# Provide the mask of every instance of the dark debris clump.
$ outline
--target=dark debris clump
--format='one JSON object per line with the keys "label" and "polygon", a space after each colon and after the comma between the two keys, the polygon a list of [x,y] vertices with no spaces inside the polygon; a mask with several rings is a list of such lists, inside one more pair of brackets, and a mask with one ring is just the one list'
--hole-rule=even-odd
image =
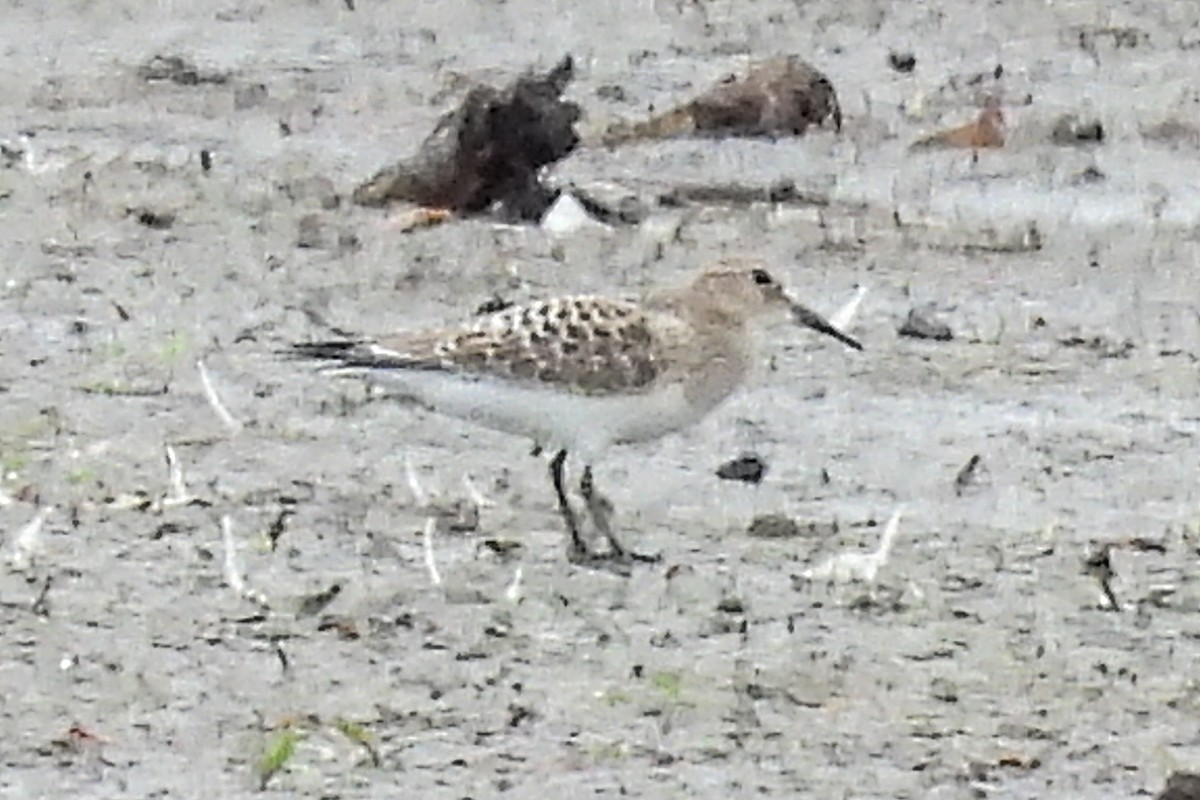
{"label": "dark debris clump", "polygon": [[482,85],[471,88],[458,108],[444,115],[413,156],[381,171],[353,191],[354,203],[379,207],[398,200],[465,213],[491,212],[504,219],[531,220],[540,218],[557,194],[539,182],[538,170],[567,156],[580,142],[574,126],[581,116],[580,106],[561,97],[573,77],[573,59],[568,55],[546,73],[525,72],[504,90]]}

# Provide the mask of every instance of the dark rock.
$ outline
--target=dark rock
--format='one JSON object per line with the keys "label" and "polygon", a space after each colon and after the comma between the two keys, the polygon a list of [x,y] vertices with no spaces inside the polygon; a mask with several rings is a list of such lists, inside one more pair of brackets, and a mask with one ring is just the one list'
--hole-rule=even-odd
{"label": "dark rock", "polygon": [[1155,800],[1200,800],[1200,773],[1176,772],[1168,776],[1166,785],[1162,792],[1157,796]]}
{"label": "dark rock", "polygon": [[767,465],[760,457],[754,454],[745,454],[721,465],[716,473],[719,478],[726,480],[733,480],[756,484],[760,483],[767,470]]}
{"label": "dark rock", "polygon": [[721,184],[685,184],[676,186],[658,197],[658,203],[663,206],[676,207],[692,204],[723,205],[742,207],[760,203],[783,204],[798,206],[825,207],[829,205],[829,196],[801,190],[791,180],[783,179],[771,185]]}
{"label": "dark rock", "polygon": [[606,101],[623,103],[628,101],[628,97],[624,88],[618,84],[605,84],[596,89],[596,96]]}
{"label": "dark rock", "polygon": [[888,56],[888,62],[890,67],[894,70],[901,73],[910,73],[915,69],[916,63],[916,58],[914,54],[910,52],[899,53],[895,52],[890,52]]}
{"label": "dark rock", "polygon": [[1106,174],[1094,165],[1089,165],[1071,179],[1072,185],[1085,185],[1101,182],[1107,179]]}
{"label": "dark rock", "polygon": [[1100,121],[1096,119],[1082,119],[1074,114],[1065,114],[1057,120],[1051,133],[1051,141],[1056,144],[1065,145],[1073,145],[1103,142],[1105,137],[1104,129]]}
{"label": "dark rock", "polygon": [[173,212],[165,211],[159,211],[149,208],[141,207],[127,210],[127,214],[135,218],[138,223],[146,227],[157,230],[166,230],[173,226],[176,220],[176,216]]}
{"label": "dark rock", "polygon": [[982,456],[974,453],[956,475],[954,482],[956,496],[961,496],[972,486],[976,483],[982,466]]}
{"label": "dark rock", "polygon": [[756,538],[772,539],[793,538],[799,536],[801,532],[800,527],[794,519],[782,514],[769,514],[756,516],[747,529],[747,535]]}
{"label": "dark rock", "polygon": [[1057,342],[1064,347],[1071,348],[1080,348],[1088,350],[1103,358],[1128,358],[1137,347],[1130,339],[1116,340],[1100,334],[1089,336],[1073,335],[1061,337]]}
{"label": "dark rock", "polygon": [[898,334],[902,337],[948,341],[953,340],[953,334],[949,326],[943,323],[934,321],[930,319],[916,309],[912,309],[909,313],[907,319],[898,330]]}
{"label": "dark rock", "polygon": [[228,81],[228,76],[222,73],[202,71],[190,62],[179,56],[168,56],[156,55],[138,69],[138,76],[143,80],[149,82],[170,82],[183,86],[194,86],[202,84],[222,84]]}

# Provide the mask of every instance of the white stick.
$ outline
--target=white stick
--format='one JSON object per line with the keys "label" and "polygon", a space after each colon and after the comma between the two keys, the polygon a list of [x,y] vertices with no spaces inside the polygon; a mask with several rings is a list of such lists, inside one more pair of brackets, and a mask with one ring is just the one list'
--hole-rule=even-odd
{"label": "white stick", "polygon": [[423,532],[424,554],[425,563],[431,580],[434,586],[441,587],[443,584],[442,579],[436,564],[433,543],[433,535],[436,525],[436,520],[431,516],[427,519]]}
{"label": "white stick", "polygon": [[852,323],[861,303],[867,292],[867,287],[863,286],[859,286],[854,297],[831,316],[829,322],[836,328],[841,331],[845,331]]}
{"label": "white stick", "polygon": [[220,521],[225,554],[224,563],[224,577],[227,584],[242,598],[252,602],[269,611],[270,605],[266,597],[248,586],[244,575],[237,561],[237,549],[233,534],[230,515],[223,515]]}
{"label": "white stick", "polygon": [[191,502],[194,498],[188,494],[184,480],[182,468],[173,447],[167,443],[165,450],[169,476],[169,491],[162,501],[162,507],[168,507],[185,505]]}
{"label": "white stick", "polygon": [[223,515],[220,521],[224,550],[224,577],[227,584],[239,595],[244,595],[246,587],[245,581],[237,562],[236,544],[233,537],[231,518],[227,515]]}
{"label": "white stick", "polygon": [[862,582],[871,584],[875,583],[878,573],[887,563],[899,529],[899,525],[905,506],[901,505],[895,511],[886,526],[877,549],[870,553],[846,552],[832,556],[817,566],[804,571],[802,575],[809,580],[826,580],[832,583],[841,583]]}
{"label": "white stick", "polygon": [[13,538],[12,549],[8,557],[9,566],[20,573],[32,568],[35,557],[41,550],[41,535],[46,518],[54,511],[54,506],[45,506],[38,509],[33,518],[16,532]]}
{"label": "white stick", "polygon": [[208,372],[202,360],[197,360],[196,364],[204,391],[207,399],[217,416],[230,432],[231,435],[236,435],[241,431],[243,426],[241,422],[235,418],[222,402],[211,380]]}
{"label": "white stick", "polygon": [[494,507],[495,503],[491,500],[483,495],[476,486],[468,473],[463,473],[463,484],[468,496],[473,504],[478,508],[483,508]]}
{"label": "white stick", "polygon": [[423,508],[427,507],[429,500],[428,496],[421,485],[418,478],[410,457],[406,452],[405,457],[405,473],[408,485],[417,505]]}
{"label": "white stick", "polygon": [[879,567],[886,565],[891,553],[899,528],[899,523],[905,509],[902,503],[894,512],[889,520],[881,537],[880,544],[873,556]]}
{"label": "white stick", "polygon": [[523,572],[523,567],[519,564],[515,571],[514,577],[512,581],[506,589],[504,594],[507,600],[515,604],[520,602],[523,596],[522,586]]}

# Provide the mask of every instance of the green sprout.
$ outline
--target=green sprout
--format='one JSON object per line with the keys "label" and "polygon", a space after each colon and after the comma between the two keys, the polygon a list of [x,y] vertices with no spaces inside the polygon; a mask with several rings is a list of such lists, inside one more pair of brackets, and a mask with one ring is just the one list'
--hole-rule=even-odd
{"label": "green sprout", "polygon": [[260,789],[265,789],[267,784],[276,774],[282,770],[293,757],[301,737],[296,730],[288,728],[277,733],[269,742],[257,766],[257,770],[260,780]]}

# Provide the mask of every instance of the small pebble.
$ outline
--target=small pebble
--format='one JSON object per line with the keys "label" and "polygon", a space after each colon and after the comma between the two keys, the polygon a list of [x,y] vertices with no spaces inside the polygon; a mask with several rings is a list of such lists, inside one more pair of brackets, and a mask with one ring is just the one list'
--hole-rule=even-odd
{"label": "small pebble", "polygon": [[745,454],[721,465],[716,473],[719,478],[726,480],[733,480],[756,484],[761,482],[767,470],[767,465],[760,457],[754,454]]}
{"label": "small pebble", "polygon": [[890,52],[888,56],[888,62],[891,68],[898,72],[907,74],[912,72],[916,65],[916,58],[914,54],[910,52],[896,53],[898,52]]}
{"label": "small pebble", "polygon": [[1051,139],[1053,143],[1061,145],[1074,145],[1103,142],[1106,137],[1102,123],[1097,119],[1080,119],[1076,114],[1065,114],[1056,121],[1051,133]]}
{"label": "small pebble", "polygon": [[755,517],[748,528],[747,533],[750,537],[769,539],[794,538],[800,534],[800,527],[793,518],[781,514],[768,514]]}
{"label": "small pebble", "polygon": [[953,339],[953,334],[949,326],[943,323],[934,321],[930,319],[916,309],[911,309],[904,324],[898,329],[898,334],[902,337],[925,339],[930,339],[938,341],[949,341]]}

